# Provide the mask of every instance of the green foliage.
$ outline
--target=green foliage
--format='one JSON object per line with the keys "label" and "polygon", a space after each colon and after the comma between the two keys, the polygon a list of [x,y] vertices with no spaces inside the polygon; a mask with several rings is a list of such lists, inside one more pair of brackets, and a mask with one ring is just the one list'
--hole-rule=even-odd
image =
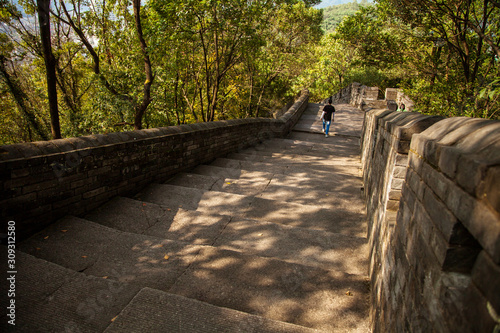
{"label": "green foliage", "polygon": [[500,37],[498,34],[500,7],[489,1],[465,1],[452,0],[444,1],[431,0],[403,1],[383,0],[379,2],[379,12],[390,18],[391,28],[401,41],[405,41],[407,53],[412,56],[405,57],[399,67],[404,69],[409,75],[404,85],[408,93],[417,103],[417,107],[423,112],[432,114],[457,115],[476,117],[499,118],[499,104],[492,87],[500,72],[498,61]]}
{"label": "green foliage", "polygon": [[[322,11],[312,8],[318,0],[286,0],[272,1],[214,0],[148,1],[141,9],[141,26],[145,43],[140,43],[138,26],[130,3],[123,0],[92,1],[75,0],[70,2],[52,2],[51,18],[53,50],[57,65],[58,99],[63,137],[128,130],[133,129],[137,111],[144,102],[146,85],[145,54],[149,56],[153,74],[150,102],[142,118],[144,127],[159,127],[193,122],[244,117],[270,116],[296,93],[295,79],[302,70],[314,61],[310,49],[321,37]],[[35,28],[37,24],[35,2],[29,0],[17,2],[24,8],[22,14],[7,0],[0,0],[0,19],[6,34],[0,35],[2,52],[6,71],[0,83],[0,101],[4,118],[0,135],[1,144],[44,139],[50,131],[43,60],[41,56],[40,41]],[[11,79],[13,90],[7,85],[7,78]]]}
{"label": "green foliage", "polygon": [[[317,51],[318,63],[304,74],[304,82],[309,83],[319,98],[335,93],[340,88],[353,81],[372,86],[377,86],[383,90],[388,87],[402,88],[415,103],[416,109],[423,113],[450,116],[463,116],[499,119],[500,97],[499,78],[500,37],[498,33],[500,26],[500,7],[489,1],[431,0],[379,0],[376,6],[363,7],[353,15],[346,17],[338,24],[331,40],[323,42]],[[352,50],[353,57],[348,61],[342,58],[347,50]],[[333,45],[343,45],[336,53],[332,51],[339,47]],[[341,69],[343,76],[335,76]]]}

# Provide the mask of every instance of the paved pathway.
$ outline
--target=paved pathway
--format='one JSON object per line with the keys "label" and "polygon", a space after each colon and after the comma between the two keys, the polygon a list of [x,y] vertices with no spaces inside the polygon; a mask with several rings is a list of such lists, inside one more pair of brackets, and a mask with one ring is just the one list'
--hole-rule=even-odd
{"label": "paved pathway", "polygon": [[287,139],[274,139],[216,160],[209,165],[201,165],[187,173],[180,173],[164,184],[153,184],[132,198],[118,197],[84,217],[66,217],[20,244],[18,254],[19,263],[16,332],[309,332],[313,330],[328,332],[368,332],[368,251],[364,205],[360,197],[361,187],[359,153],[359,139],[363,113],[347,105],[336,105],[337,111],[330,138],[323,137],[319,120],[320,104],[311,104]]}
{"label": "paved pathway", "polygon": [[[334,105],[336,109],[335,120],[330,129],[330,134],[335,135],[333,134],[345,136],[360,137],[364,118],[364,113],[358,109],[348,104],[340,104],[338,105]],[[316,104],[310,103],[309,107],[303,115],[294,129],[297,131],[302,131],[316,133],[321,133],[322,127],[322,123],[319,119],[321,115],[321,109],[324,104]]]}

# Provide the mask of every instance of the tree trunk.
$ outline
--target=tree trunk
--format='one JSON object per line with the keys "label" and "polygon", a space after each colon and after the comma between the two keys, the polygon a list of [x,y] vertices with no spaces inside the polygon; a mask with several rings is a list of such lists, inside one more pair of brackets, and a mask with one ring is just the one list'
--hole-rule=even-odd
{"label": "tree trunk", "polygon": [[38,14],[42,47],[46,70],[47,88],[50,112],[52,136],[54,140],[61,138],[57,97],[57,89],[56,64],[55,59],[52,53],[51,42],[50,19],[50,0],[37,0]]}
{"label": "tree trunk", "polygon": [[32,137],[31,127],[39,137],[43,140],[49,140],[50,138],[47,132],[44,131],[44,128],[47,128],[36,119],[36,116],[29,106],[26,103],[28,99],[27,97],[14,78],[9,74],[5,65],[5,57],[0,55],[0,73],[4,78],[5,82],[17,105],[19,109],[24,116],[28,124],[28,129],[30,141]]}
{"label": "tree trunk", "polygon": [[138,37],[143,55],[145,69],[146,79],[143,90],[143,98],[142,103],[137,106],[135,115],[134,124],[135,129],[138,130],[142,129],[142,119],[145,113],[147,108],[152,101],[151,94],[151,88],[154,78],[152,72],[152,68],[148,52],[147,47],[146,41],[144,40],[140,16],[140,10],[141,0],[134,0],[133,3],[135,20]]}

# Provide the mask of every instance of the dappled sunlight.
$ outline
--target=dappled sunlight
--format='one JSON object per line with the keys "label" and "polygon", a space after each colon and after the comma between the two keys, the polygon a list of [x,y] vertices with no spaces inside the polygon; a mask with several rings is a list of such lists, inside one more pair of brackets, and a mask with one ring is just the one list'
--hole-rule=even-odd
{"label": "dappled sunlight", "polygon": [[346,237],[341,235],[308,229],[297,229],[271,223],[267,223],[250,220],[234,220],[226,227],[214,245],[221,248],[259,255],[265,257],[274,257],[290,262],[298,263],[310,266],[315,266],[358,274],[366,274],[368,258],[368,245],[365,238],[355,237]]}
{"label": "dappled sunlight", "polygon": [[[333,274],[329,271],[319,268],[300,266],[271,259],[258,258],[232,252],[213,249],[208,249],[200,252],[200,262],[191,266],[169,291],[187,297],[199,299],[209,303],[239,310],[273,319],[329,331],[334,330],[338,322],[335,318],[348,316],[348,327],[357,328],[361,319],[359,313],[365,313],[368,306],[366,296],[366,284],[363,278],[339,273]],[[234,260],[228,261],[228,256]],[[350,313],[354,308],[356,313]]]}
{"label": "dappled sunlight", "polygon": [[202,270],[204,268],[217,269],[223,269],[227,267],[235,265],[238,262],[236,258],[228,257],[223,257],[225,258],[220,258],[214,259],[209,262],[200,264],[199,266]]}
{"label": "dappled sunlight", "polygon": [[[242,331],[255,331],[255,317],[247,321],[240,311],[284,322],[327,331],[354,332],[368,330],[368,286],[367,282],[369,247],[366,237],[367,229],[364,204],[361,198],[362,183],[359,171],[359,143],[348,135],[329,138],[306,131],[303,121],[299,131],[293,131],[286,140],[273,139],[215,160],[209,165],[200,165],[170,178],[163,184],[151,184],[130,198],[119,197],[86,214],[84,219],[66,218],[28,240],[22,245],[22,249],[39,257],[99,279],[120,282],[141,290],[132,303],[142,310],[140,300],[155,305],[160,312],[175,309],[176,316],[184,316],[183,306],[194,300],[203,302],[189,303],[191,307],[209,309],[214,322],[233,320]],[[320,105],[310,104],[305,121],[315,122]],[[338,122],[336,129],[342,128],[343,113],[356,112],[342,106],[338,108]],[[344,132],[357,131],[358,118]],[[274,332],[275,323],[260,323]],[[293,332],[285,327],[282,332]]]}
{"label": "dappled sunlight", "polygon": [[264,199],[272,199],[278,197],[287,202],[293,202],[305,205],[313,205],[328,209],[349,208],[356,208],[362,210],[364,209],[364,204],[361,199],[361,185],[357,181],[352,184],[337,183],[333,184],[319,184],[326,190],[314,190],[312,187],[302,186],[300,182],[292,183],[287,186],[281,185],[284,182],[275,181],[271,181],[270,185],[262,193],[257,196]]}
{"label": "dappled sunlight", "polygon": [[137,259],[138,263],[147,263],[158,264],[160,261],[157,259],[153,259],[149,257],[145,257],[145,256],[143,257],[138,257]]}

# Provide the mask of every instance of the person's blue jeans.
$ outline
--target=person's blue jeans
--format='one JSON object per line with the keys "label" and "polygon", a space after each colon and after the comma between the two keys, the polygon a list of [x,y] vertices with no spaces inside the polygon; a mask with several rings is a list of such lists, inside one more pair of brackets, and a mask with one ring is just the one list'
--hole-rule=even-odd
{"label": "person's blue jeans", "polygon": [[327,121],[323,120],[323,129],[326,135],[327,134],[329,133],[329,129],[330,127],[331,121]]}

